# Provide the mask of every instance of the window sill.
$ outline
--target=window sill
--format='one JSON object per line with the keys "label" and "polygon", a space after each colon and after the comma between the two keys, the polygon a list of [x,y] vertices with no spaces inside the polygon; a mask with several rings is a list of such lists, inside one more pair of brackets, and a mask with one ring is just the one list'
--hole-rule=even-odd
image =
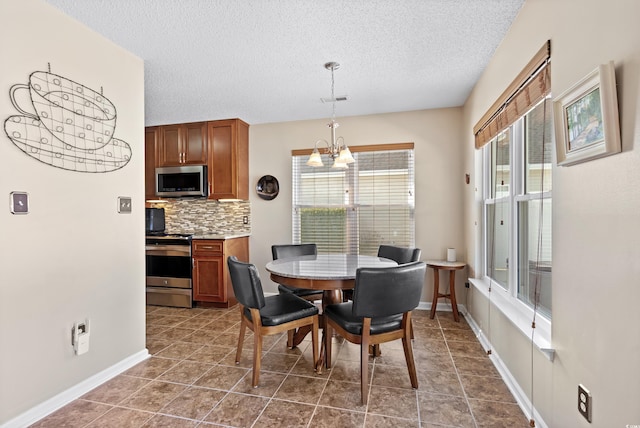
{"label": "window sill", "polygon": [[515,298],[511,297],[507,291],[500,287],[494,285],[489,292],[489,279],[469,278],[469,282],[482,294],[488,299],[490,298],[492,304],[502,312],[512,323],[517,328],[529,339],[533,338],[533,342],[538,349],[552,362],[555,355],[555,350],[551,344],[551,322],[547,319],[539,315],[536,316],[536,328],[532,329],[533,310]]}

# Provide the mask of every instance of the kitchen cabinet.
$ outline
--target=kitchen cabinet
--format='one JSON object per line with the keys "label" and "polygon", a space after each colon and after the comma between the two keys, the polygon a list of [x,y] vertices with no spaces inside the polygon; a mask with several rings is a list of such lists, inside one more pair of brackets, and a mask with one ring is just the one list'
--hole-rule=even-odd
{"label": "kitchen cabinet", "polygon": [[160,134],[157,153],[158,157],[158,166],[177,166],[197,164],[207,164],[207,127],[206,122],[191,123],[159,126]]}
{"label": "kitchen cabinet", "polygon": [[155,188],[155,169],[157,165],[157,155],[156,151],[158,146],[159,131],[159,127],[147,127],[145,130],[145,199],[156,199]]}
{"label": "kitchen cabinet", "polygon": [[230,307],[237,303],[228,270],[227,257],[233,255],[242,261],[248,261],[249,252],[248,247],[248,236],[228,239],[193,239],[192,244],[193,270],[192,280],[193,284],[193,300],[196,305],[205,306]]}
{"label": "kitchen cabinet", "polygon": [[239,119],[232,119],[228,120],[208,121],[208,167],[209,199],[236,199],[247,200],[249,196],[248,173],[248,124]]}

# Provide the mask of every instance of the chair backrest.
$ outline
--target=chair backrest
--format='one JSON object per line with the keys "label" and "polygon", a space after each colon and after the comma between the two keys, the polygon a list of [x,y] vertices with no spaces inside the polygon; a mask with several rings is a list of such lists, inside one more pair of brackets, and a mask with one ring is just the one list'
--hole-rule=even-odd
{"label": "chair backrest", "polygon": [[265,306],[265,300],[260,278],[255,265],[239,261],[235,256],[229,256],[227,261],[233,289],[237,300],[245,307],[259,309]]}
{"label": "chair backrest", "polygon": [[308,255],[317,255],[317,246],[314,242],[310,244],[296,244],[276,245],[272,245],[272,256],[273,260]]}
{"label": "chair backrest", "polygon": [[[357,268],[353,300],[353,315],[357,317],[367,317],[374,318],[398,314],[413,310],[419,305],[426,273],[426,262],[413,262],[392,267],[378,268]],[[393,287],[388,286],[393,283]]]}
{"label": "chair backrest", "polygon": [[421,254],[421,250],[418,248],[407,248],[388,245],[380,245],[378,252],[378,257],[382,257],[396,261],[398,264],[402,264],[419,261]]}

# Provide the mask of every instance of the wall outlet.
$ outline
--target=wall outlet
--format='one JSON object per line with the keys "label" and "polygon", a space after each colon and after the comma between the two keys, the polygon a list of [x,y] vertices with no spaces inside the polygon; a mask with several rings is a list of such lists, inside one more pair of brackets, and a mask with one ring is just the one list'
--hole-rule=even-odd
{"label": "wall outlet", "polygon": [[246,225],[250,222],[249,221],[248,216],[243,216],[243,224]]}
{"label": "wall outlet", "polygon": [[591,424],[592,414],[592,397],[589,391],[581,384],[578,387],[578,410],[587,421]]}
{"label": "wall outlet", "polygon": [[89,351],[89,340],[90,336],[89,325],[89,321],[88,319],[83,322],[78,322],[74,323],[72,330],[72,345],[76,354],[77,355],[81,355]]}

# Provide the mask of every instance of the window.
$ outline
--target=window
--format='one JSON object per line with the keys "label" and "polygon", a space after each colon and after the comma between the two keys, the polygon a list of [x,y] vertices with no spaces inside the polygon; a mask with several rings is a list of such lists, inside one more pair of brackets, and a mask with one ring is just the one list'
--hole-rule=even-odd
{"label": "window", "polygon": [[551,101],[543,101],[491,140],[484,148],[485,180],[484,216],[485,222],[485,272],[489,280],[500,287],[511,297],[532,308],[537,304],[538,312],[550,319],[551,315],[551,239],[552,177],[551,173],[552,159]]}
{"label": "window", "polygon": [[331,169],[332,162],[328,155],[322,155],[324,167],[312,167],[305,165],[310,153],[302,151],[294,151],[292,156],[293,208],[292,206],[293,243],[316,243],[320,253],[340,253],[376,255],[380,243],[411,247],[415,245],[414,230],[414,157],[413,144],[396,144],[394,145],[351,147],[355,162],[346,169]]}

